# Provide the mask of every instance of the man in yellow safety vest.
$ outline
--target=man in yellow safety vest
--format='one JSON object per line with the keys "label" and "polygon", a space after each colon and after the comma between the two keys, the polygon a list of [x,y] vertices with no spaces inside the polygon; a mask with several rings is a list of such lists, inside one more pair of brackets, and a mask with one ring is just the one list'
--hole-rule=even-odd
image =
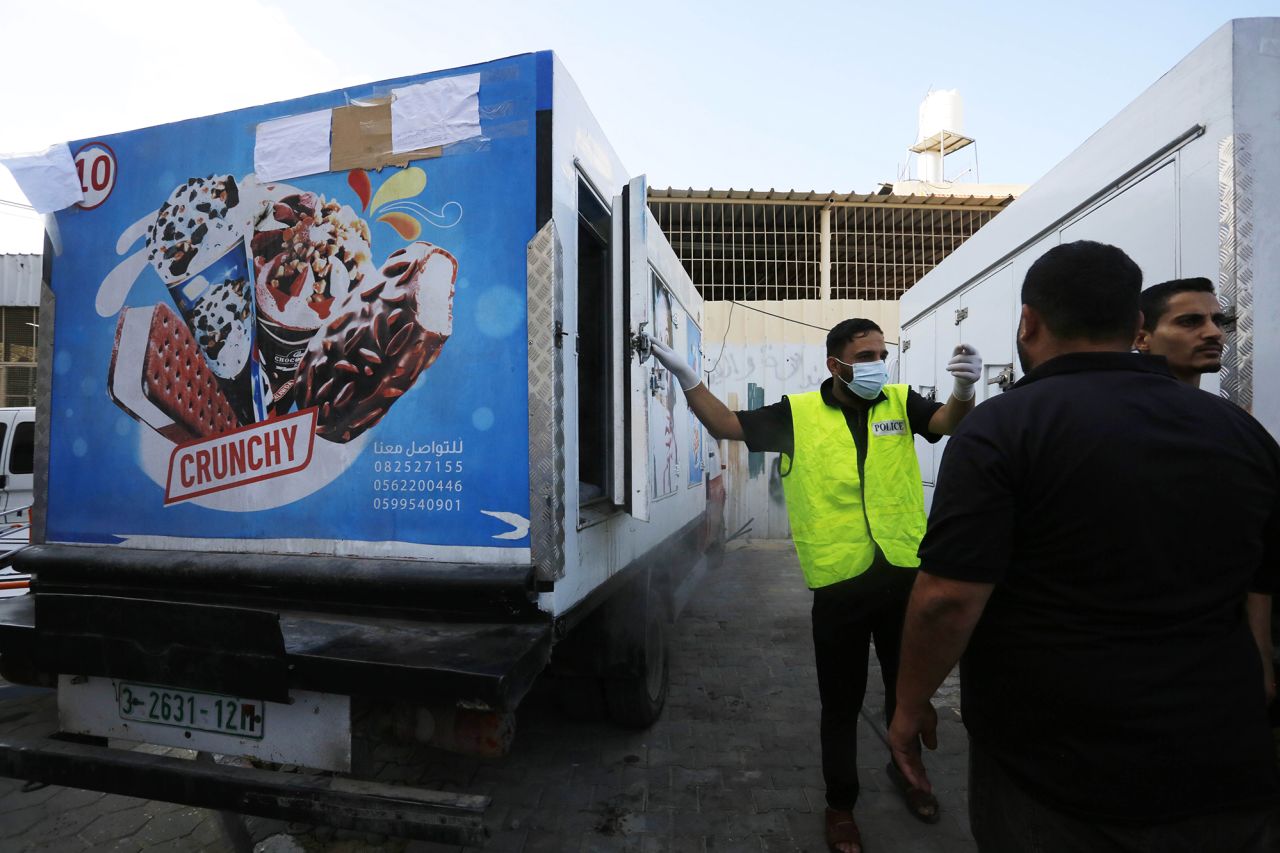
{"label": "man in yellow safety vest", "polygon": [[[869,319],[849,319],[838,324],[828,333],[826,366],[831,375],[818,390],[782,398],[781,402],[751,411],[732,411],[710,392],[684,358],[657,341],[651,342],[655,357],[678,379],[692,411],[716,439],[743,440],[750,450],[782,452],[782,480],[796,551],[808,585],[814,592],[812,622],[821,707],[821,747],[828,808],[824,820],[829,849],[850,853],[860,850],[860,837],[852,812],[860,789],[857,774],[857,720],[866,690],[869,643],[873,637],[886,691],[886,725],[893,715],[902,619],[918,562],[917,549],[926,527],[922,486],[913,435],[933,442],[952,431],[972,408],[982,368],[976,349],[958,345],[947,368],[955,379],[954,391],[945,404],[929,401],[906,385],[888,384],[887,351],[883,331]],[[887,769],[916,817],[929,823],[939,820],[938,803],[931,793],[911,788],[891,760]]]}

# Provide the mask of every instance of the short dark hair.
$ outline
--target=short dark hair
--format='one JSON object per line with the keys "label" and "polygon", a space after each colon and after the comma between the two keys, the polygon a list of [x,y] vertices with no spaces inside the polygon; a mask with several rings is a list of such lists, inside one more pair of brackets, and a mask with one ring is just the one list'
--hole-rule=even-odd
{"label": "short dark hair", "polygon": [[1125,252],[1114,246],[1092,241],[1081,240],[1056,246],[1039,258],[1028,271],[1021,288],[1021,301],[1039,313],[1050,331],[1059,338],[1099,342],[1132,337],[1137,327],[1142,279],[1141,269]]}
{"label": "short dark hair", "polygon": [[827,356],[838,356],[851,341],[870,332],[878,332],[883,334],[882,329],[874,322],[868,319],[860,318],[851,318],[840,322],[829,331],[826,340]]}
{"label": "short dark hair", "polygon": [[1214,293],[1213,283],[1207,278],[1201,277],[1176,279],[1156,284],[1141,293],[1141,309],[1144,316],[1143,329],[1149,332],[1154,331],[1160,319],[1168,311],[1168,304],[1172,297],[1182,292],[1199,292]]}

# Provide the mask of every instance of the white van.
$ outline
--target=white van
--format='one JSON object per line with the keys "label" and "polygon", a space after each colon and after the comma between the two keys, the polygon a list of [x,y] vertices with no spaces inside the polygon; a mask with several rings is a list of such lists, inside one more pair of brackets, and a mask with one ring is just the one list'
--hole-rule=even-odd
{"label": "white van", "polygon": [[33,499],[33,469],[35,414],[34,407],[0,407],[0,521],[5,527],[20,522],[24,525],[29,521],[30,509]]}

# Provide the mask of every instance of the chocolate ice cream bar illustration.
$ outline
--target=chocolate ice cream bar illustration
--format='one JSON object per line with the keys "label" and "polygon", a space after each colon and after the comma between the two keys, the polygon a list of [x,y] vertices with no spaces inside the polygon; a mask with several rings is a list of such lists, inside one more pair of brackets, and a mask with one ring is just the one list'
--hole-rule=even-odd
{"label": "chocolate ice cream bar illustration", "polygon": [[241,241],[235,241],[221,257],[209,264],[204,271],[183,282],[169,285],[169,291],[195,338],[199,348],[242,424],[250,424],[262,419],[266,414],[259,383],[255,382],[258,366],[252,357],[255,331],[252,286],[249,280],[248,263]]}
{"label": "chocolate ice cream bar illustration", "polygon": [[108,375],[108,392],[119,407],[175,444],[222,433],[241,425],[185,322],[164,304],[124,309],[120,313]]}
{"label": "chocolate ice cream bar illustration", "polygon": [[375,272],[370,261],[370,234],[366,223],[350,208],[307,191],[264,201],[255,219],[251,245],[255,278],[255,296],[258,319],[258,351],[272,389],[271,411],[280,415],[291,406],[298,365],[309,340],[332,314],[334,303],[362,285]]}
{"label": "chocolate ice cream bar illustration", "polygon": [[458,262],[446,251],[427,242],[416,242],[389,255],[379,277],[335,304],[332,317],[310,342],[298,371],[299,408],[319,407],[317,434],[333,442],[346,443],[377,423],[435,360],[452,330],[452,300]]}
{"label": "chocolate ice cream bar illustration", "polygon": [[206,178],[191,178],[173,191],[169,198],[160,208],[146,236],[147,258],[168,286],[178,282],[201,269],[207,262],[221,255],[225,249],[243,236],[245,224],[237,209],[240,201],[239,190],[233,175],[211,175]]}

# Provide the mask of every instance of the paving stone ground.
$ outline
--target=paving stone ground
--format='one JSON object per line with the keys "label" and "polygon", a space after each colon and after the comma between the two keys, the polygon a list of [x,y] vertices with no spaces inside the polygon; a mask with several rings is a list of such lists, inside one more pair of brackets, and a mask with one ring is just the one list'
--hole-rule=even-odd
{"label": "paving stone ground", "polygon": [[[573,722],[558,712],[548,684],[538,683],[520,710],[515,744],[509,756],[495,760],[462,757],[425,748],[388,747],[379,754],[379,779],[492,797],[485,850],[533,853],[540,851],[706,851],[824,851],[817,697],[809,624],[810,593],[805,590],[790,542],[759,542],[732,549],[719,569],[709,574],[671,633],[671,688],[662,718],[646,732],[627,731],[606,722]],[[204,810],[52,786],[25,793],[22,781],[0,779],[0,851],[233,851],[217,814]],[[952,676],[938,696],[940,750],[929,756],[931,775],[944,808],[941,822],[931,826],[913,820],[882,770],[889,757],[883,742],[883,698],[874,655],[859,747],[863,790],[855,813],[869,851],[969,853],[974,850],[967,821],[965,735],[959,720],[958,686]],[[459,847],[368,836],[251,818],[245,824],[261,853],[459,853]],[[52,693],[0,688],[0,735],[31,736],[51,731],[57,722]]]}

